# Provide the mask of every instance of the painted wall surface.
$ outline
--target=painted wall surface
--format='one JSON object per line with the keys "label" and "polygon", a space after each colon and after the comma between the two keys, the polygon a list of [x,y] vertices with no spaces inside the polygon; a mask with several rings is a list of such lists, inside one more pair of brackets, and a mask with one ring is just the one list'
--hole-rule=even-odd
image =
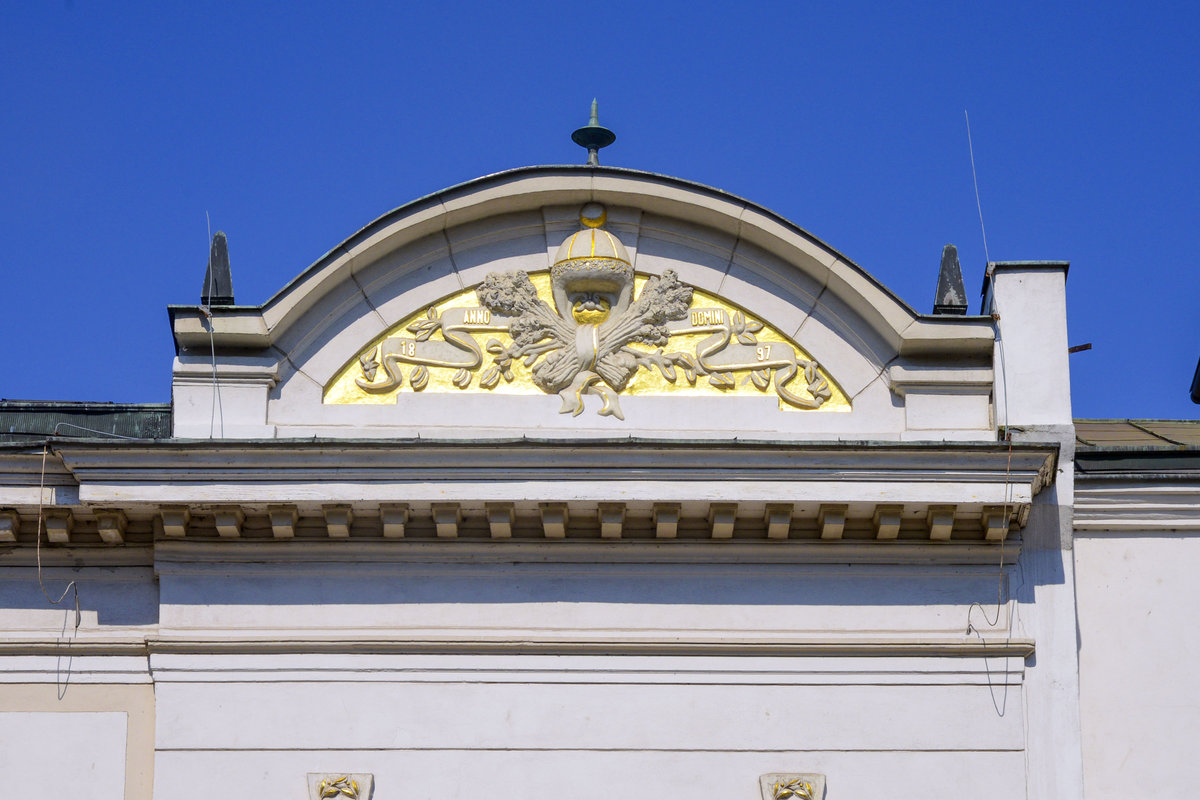
{"label": "painted wall surface", "polygon": [[[74,635],[75,594],[67,589],[73,581],[77,587],[81,629],[95,635],[136,637],[155,628],[158,621],[158,588],[152,567],[73,568],[61,566],[48,566],[39,572],[36,566],[6,566],[0,573],[0,638],[52,633],[65,639]],[[56,605],[49,601],[62,597],[62,601]]]}
{"label": "painted wall surface", "polygon": [[151,800],[153,787],[155,696],[145,657],[99,656],[76,658],[60,655],[10,656],[0,659],[0,761],[6,775],[34,774],[35,789],[15,796],[66,798],[123,798],[127,800]]}
{"label": "painted wall surface", "polygon": [[[757,775],[772,771],[825,772],[834,797],[885,796],[901,785],[920,785],[929,798],[1022,796],[1026,785],[1021,660],[917,655],[886,644],[958,641],[972,602],[995,595],[994,568],[855,567],[787,565],[398,564],[162,565],[162,636],[183,640],[208,637],[283,642],[333,636],[347,641],[332,652],[238,653],[164,653],[150,657],[158,704],[156,798],[181,798],[217,790],[231,780],[265,798],[289,798],[308,772],[373,772],[377,796],[492,796],[512,799],[566,789],[585,799],[679,793],[698,798],[758,798]],[[842,655],[757,655],[764,643],[793,644],[842,641]],[[548,655],[488,653],[485,644],[523,641],[559,642],[559,651]],[[434,652],[372,652],[366,642],[440,641]],[[689,653],[671,653],[670,641],[702,641]],[[583,655],[563,643],[600,642]],[[852,655],[873,642],[872,655]]]}
{"label": "painted wall surface", "polygon": [[[1021,797],[1025,785],[1020,674],[987,673],[980,661],[932,659],[824,659],[577,657],[377,657],[275,658],[257,664],[159,659],[156,797],[182,798],[198,788],[215,791],[231,778],[272,798],[291,797],[305,772],[372,772],[379,794],[421,790],[421,796],[471,797],[484,784],[492,797],[519,798],[555,787],[580,785],[574,794],[587,798],[679,792],[700,798],[757,798],[756,776],[771,771],[824,772],[839,796],[886,796],[898,782],[919,781],[928,797],[953,798],[967,788],[978,797]],[[996,715],[989,681],[1010,680],[1008,715]],[[217,668],[221,679],[190,671]]]}
{"label": "painted wall surface", "polygon": [[67,713],[41,712],[0,712],[0,766],[12,797],[85,798],[97,800],[124,800],[125,791],[126,714],[117,712]]}
{"label": "painted wall surface", "polygon": [[1134,796],[1188,797],[1200,782],[1200,762],[1195,757],[1195,741],[1200,728],[1200,691],[1194,682],[1194,668],[1200,657],[1200,635],[1196,635],[1195,612],[1197,597],[1196,565],[1200,563],[1200,536],[1193,534],[1147,533],[1077,535],[1075,542],[1078,601],[1081,709],[1086,797]]}
{"label": "painted wall surface", "polygon": [[[847,641],[956,640],[965,633],[970,603],[995,600],[995,567],[928,568],[890,565],[716,564],[491,564],[333,563],[310,567],[280,564],[161,565],[162,603],[160,633],[175,636],[219,635],[303,637],[336,632],[344,637],[371,634],[407,638],[441,632],[461,637],[504,636],[518,639],[537,634],[595,638],[602,635],[652,642],[676,636],[704,634],[707,641],[772,640],[795,642],[832,637]],[[1008,628],[1003,624],[995,635],[1005,636]]]}

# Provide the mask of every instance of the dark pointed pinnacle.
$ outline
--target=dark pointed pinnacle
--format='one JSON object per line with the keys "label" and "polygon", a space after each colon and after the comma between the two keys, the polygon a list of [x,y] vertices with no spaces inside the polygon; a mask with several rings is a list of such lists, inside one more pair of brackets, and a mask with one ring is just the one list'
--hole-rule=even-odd
{"label": "dark pointed pinnacle", "polygon": [[965,315],[968,307],[962,274],[956,247],[952,244],[946,244],[943,250],[933,312],[934,315]]}
{"label": "dark pointed pinnacle", "polygon": [[235,305],[226,235],[219,231],[213,238],[201,296],[201,306],[218,306]]}
{"label": "dark pointed pinnacle", "polygon": [[588,150],[588,158],[587,165],[592,166],[599,166],[598,150],[615,142],[616,134],[600,125],[598,119],[598,106],[596,98],[592,100],[590,120],[588,125],[575,130],[572,134],[572,141]]}

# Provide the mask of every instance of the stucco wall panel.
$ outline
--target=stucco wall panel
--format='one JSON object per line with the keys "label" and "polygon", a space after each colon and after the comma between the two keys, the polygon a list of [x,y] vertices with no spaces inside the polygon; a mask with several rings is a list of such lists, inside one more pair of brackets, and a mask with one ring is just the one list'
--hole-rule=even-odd
{"label": "stucco wall panel", "polygon": [[962,636],[971,603],[995,597],[995,571],[988,568],[932,571],[885,567],[852,569],[833,566],[765,565],[710,567],[527,565],[516,566],[418,565],[325,565],[315,568],[224,565],[220,574],[173,574],[164,566],[162,577],[162,629],[171,632],[234,630],[246,634],[256,630],[302,636],[304,631],[363,632],[402,636],[402,632],[446,630],[465,636],[487,632],[521,636],[536,631],[560,634],[606,632],[649,640],[690,631],[718,636],[767,636],[793,640],[836,634],[847,638],[898,635],[915,638]]}
{"label": "stucco wall panel", "polygon": [[719,293],[723,279],[729,268],[736,239],[731,234],[679,220],[647,213],[642,219],[637,258],[634,266],[637,271],[660,274],[667,269],[675,269],[682,281],[712,293]]}
{"label": "stucco wall panel", "polygon": [[1078,534],[1073,545],[1077,571],[1081,712],[1086,797],[1097,798],[1136,794],[1161,797],[1181,797],[1200,782],[1200,763],[1194,756],[1195,737],[1200,728],[1200,692],[1194,679],[1194,666],[1200,658],[1200,637],[1193,635],[1196,592],[1195,568],[1200,561],[1200,537],[1185,534]]}
{"label": "stucco wall panel", "polygon": [[573,684],[399,683],[165,683],[158,686],[157,749],[441,749],[736,750],[1021,750],[1023,739],[1018,686],[1009,689],[1013,702],[1004,718],[994,713],[986,687],[906,686],[713,686],[608,684],[585,679]]}

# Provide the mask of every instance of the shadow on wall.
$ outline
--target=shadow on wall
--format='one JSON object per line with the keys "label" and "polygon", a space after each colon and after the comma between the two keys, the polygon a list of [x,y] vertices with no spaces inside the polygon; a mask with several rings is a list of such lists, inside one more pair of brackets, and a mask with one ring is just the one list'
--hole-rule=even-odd
{"label": "shadow on wall", "polygon": [[[158,624],[159,618],[159,598],[158,585],[151,567],[99,569],[73,569],[57,568],[44,568],[42,579],[50,598],[58,598],[70,581],[77,581],[79,606],[85,619],[92,613],[101,626],[133,626]],[[0,580],[0,614],[16,611],[22,613],[7,625],[8,629],[58,629],[62,627],[62,611],[75,605],[70,592],[59,605],[50,604],[40,587],[36,567],[6,568]]]}
{"label": "shadow on wall", "polygon": [[1000,567],[922,567],[760,564],[752,565],[611,565],[545,564],[463,565],[400,564],[226,565],[209,573],[190,567],[173,573],[161,570],[162,603],[184,605],[225,604],[298,605],[591,603],[711,606],[901,606],[960,605],[995,598]]}

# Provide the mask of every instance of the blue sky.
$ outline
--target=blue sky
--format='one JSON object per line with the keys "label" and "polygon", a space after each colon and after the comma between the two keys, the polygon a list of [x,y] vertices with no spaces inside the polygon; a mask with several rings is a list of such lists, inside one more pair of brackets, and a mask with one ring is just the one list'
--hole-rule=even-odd
{"label": "blue sky", "polygon": [[114,3],[76,0],[6,5],[0,10],[0,187],[0,271],[0,397],[25,399],[168,401],[173,350],[165,306],[198,301],[207,253],[207,215],[228,236],[238,302],[260,304],[317,258],[375,217],[418,196],[485,174],[531,164],[580,163],[584,154],[568,139],[596,95],[603,123],[619,134],[603,163],[679,176],[744,196],[786,217],[853,259],[920,312],[931,310],[941,247],[958,244],[970,295],[977,293],[985,263],[962,112],[969,109],[991,259],[1070,259],[1068,291],[1070,342],[1094,348],[1071,356],[1074,412],[1078,417],[1198,417],[1186,393],[1200,353],[1200,289],[1195,244],[1200,218],[1200,61],[1196,4],[896,3],[608,3],[604,4]]}

